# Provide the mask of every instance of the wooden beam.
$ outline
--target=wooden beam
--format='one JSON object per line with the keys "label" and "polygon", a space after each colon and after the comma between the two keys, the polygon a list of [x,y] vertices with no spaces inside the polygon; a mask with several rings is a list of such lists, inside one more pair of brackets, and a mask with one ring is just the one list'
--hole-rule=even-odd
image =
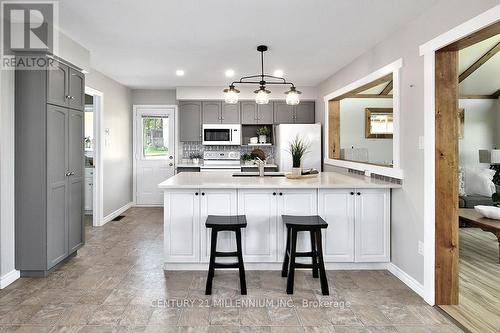
{"label": "wooden beam", "polygon": [[329,139],[328,144],[328,157],[331,159],[340,159],[340,101],[330,100],[328,106],[328,137]]}
{"label": "wooden beam", "polygon": [[462,95],[458,98],[461,99],[496,99],[499,97],[495,97],[494,94],[492,95]]}
{"label": "wooden beam", "polygon": [[388,95],[393,89],[393,81],[391,80],[388,85],[384,88],[380,94],[381,95]]}
{"label": "wooden beam", "polygon": [[482,56],[468,68],[459,76],[459,84],[463,81],[474,72],[490,59],[499,51],[500,51],[500,42],[499,42],[485,54]]}
{"label": "wooden beam", "polygon": [[459,281],[458,270],[458,257],[459,253],[458,244],[458,139],[458,123],[457,119],[458,99],[458,51],[443,52],[436,52],[435,73],[435,185],[435,299],[436,305],[453,305],[458,304],[458,285]]}
{"label": "wooden beam", "polygon": [[500,97],[500,90],[499,88],[496,92],[491,95],[492,97],[496,99]]}
{"label": "wooden beam", "polygon": [[392,80],[392,73],[391,73],[387,75],[355,89],[347,93],[337,97],[333,99],[336,100],[341,100],[350,96],[355,95],[359,93],[379,85],[383,83],[388,82]]}
{"label": "wooden beam", "polygon": [[388,99],[388,98],[392,99],[393,97],[393,95],[387,95],[369,94],[354,94],[356,95],[352,95],[345,97],[348,98],[383,98]]}
{"label": "wooden beam", "polygon": [[441,51],[458,51],[472,45],[494,36],[500,33],[500,21],[499,21],[477,32],[467,36],[462,39],[451,44],[441,49]]}

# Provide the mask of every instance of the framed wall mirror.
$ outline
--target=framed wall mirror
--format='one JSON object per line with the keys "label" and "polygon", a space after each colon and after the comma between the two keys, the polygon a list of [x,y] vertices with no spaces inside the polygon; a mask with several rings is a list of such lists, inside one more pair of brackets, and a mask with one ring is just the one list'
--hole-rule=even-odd
{"label": "framed wall mirror", "polygon": [[326,107],[325,164],[363,171],[367,171],[402,179],[402,171],[399,167],[399,71],[403,61],[400,60],[370,75],[324,97]]}

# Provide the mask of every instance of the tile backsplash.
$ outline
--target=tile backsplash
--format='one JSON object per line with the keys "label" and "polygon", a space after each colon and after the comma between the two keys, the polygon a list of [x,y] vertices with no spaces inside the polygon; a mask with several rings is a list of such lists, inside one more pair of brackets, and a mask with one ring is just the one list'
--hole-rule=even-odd
{"label": "tile backsplash", "polygon": [[203,155],[203,151],[240,151],[241,154],[249,153],[254,149],[258,148],[264,151],[266,155],[268,160],[274,160],[274,147],[272,146],[216,146],[205,146],[200,143],[202,142],[180,142],[180,151],[182,152],[181,159],[189,159],[191,154],[195,153],[199,153]]}

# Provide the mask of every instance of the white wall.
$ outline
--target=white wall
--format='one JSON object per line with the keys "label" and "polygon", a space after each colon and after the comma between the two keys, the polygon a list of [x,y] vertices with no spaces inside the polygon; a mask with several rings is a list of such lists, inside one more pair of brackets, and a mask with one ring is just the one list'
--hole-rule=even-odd
{"label": "white wall", "polygon": [[139,89],[135,89],[131,91],[132,105],[145,105],[149,104],[154,105],[173,105],[177,104],[176,95],[176,89],[161,90]]}
{"label": "white wall", "polygon": [[478,149],[485,149],[489,150],[498,145],[495,140],[498,135],[497,130],[497,121],[500,116],[500,111],[498,107],[498,101],[489,99],[461,99],[458,106],[465,109],[464,134],[464,139],[459,140],[459,145],[460,167],[478,167],[480,166],[488,168],[489,164],[479,164]]}
{"label": "white wall", "polygon": [[[224,99],[223,89],[228,87],[176,87],[177,95],[177,100],[208,99]],[[237,87],[240,91],[239,98],[241,100],[251,100],[255,99],[255,95],[254,91],[259,87],[255,85],[237,85]],[[289,91],[289,86],[272,85],[268,90],[271,90],[270,99],[273,100],[283,100],[286,98],[285,91]],[[318,98],[317,90],[316,87],[297,87],[297,89],[303,93],[299,97],[304,100],[313,100]]]}
{"label": "white wall", "polygon": [[103,152],[103,214],[104,218],[126,205],[132,202],[132,105],[131,90],[106,76],[96,71],[91,71],[86,77],[86,85],[103,93],[104,110],[103,115],[103,126],[105,130],[109,130],[109,136],[104,135],[105,145]]}
{"label": "white wall", "polygon": [[[419,283],[423,285],[423,256],[417,253],[419,239],[423,241],[424,222],[423,217],[424,179],[423,150],[419,149],[419,136],[423,136],[424,95],[423,90],[423,58],[419,56],[419,46],[424,43],[475,16],[497,5],[499,0],[441,0],[417,18],[337,72],[318,86],[319,96],[316,102],[316,119],[324,120],[324,107],[323,96],[347,85],[402,57],[404,66],[401,70],[401,116],[400,120],[401,144],[401,167],[404,171],[405,176],[402,189],[393,191],[392,198],[391,251],[391,262]],[[325,170],[330,170],[326,165]]]}
{"label": "white wall", "polygon": [[495,144],[496,148],[500,149],[500,98],[496,100],[496,120],[495,139]]}
{"label": "white wall", "polygon": [[369,163],[386,164],[392,162],[393,158],[393,139],[367,139],[365,136],[365,108],[392,108],[393,104],[392,99],[388,99],[372,98],[368,99],[362,98],[347,98],[340,101],[340,145],[342,149],[354,147],[355,148],[366,148],[369,153]]}

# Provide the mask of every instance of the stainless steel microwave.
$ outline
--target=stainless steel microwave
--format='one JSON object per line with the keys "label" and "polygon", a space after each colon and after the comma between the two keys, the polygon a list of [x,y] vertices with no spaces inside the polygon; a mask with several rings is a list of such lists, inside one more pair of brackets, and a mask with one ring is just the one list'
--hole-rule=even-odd
{"label": "stainless steel microwave", "polygon": [[203,145],[241,145],[241,125],[237,124],[204,124],[202,128],[203,141]]}

